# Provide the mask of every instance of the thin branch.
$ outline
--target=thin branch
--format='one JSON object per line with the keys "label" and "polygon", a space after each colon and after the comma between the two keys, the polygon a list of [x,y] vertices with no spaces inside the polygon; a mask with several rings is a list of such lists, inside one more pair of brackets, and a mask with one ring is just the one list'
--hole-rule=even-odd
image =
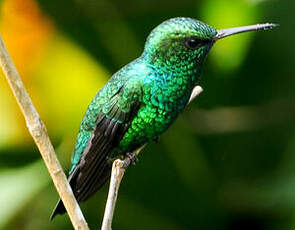
{"label": "thin branch", "polygon": [[56,156],[55,152],[48,135],[46,128],[34,106],[22,82],[17,70],[12,61],[5,46],[0,35],[0,64],[10,86],[26,121],[26,124],[41,154],[56,188],[64,204],[75,230],[89,230],[88,226],[78,204],[68,183],[66,177]]}
{"label": "thin branch", "polygon": [[107,200],[106,205],[103,222],[101,228],[102,230],[111,229],[112,221],[116,203],[118,193],[120,184],[125,172],[126,166],[127,168],[130,163],[129,158],[128,159],[122,160],[118,159],[113,162],[112,169],[111,179],[109,191]]}
{"label": "thin branch", "polygon": [[[127,167],[129,166],[131,162],[129,157],[127,157],[123,160],[118,159],[113,162],[112,169],[111,177],[108,195],[105,209],[104,216],[101,228],[101,230],[111,230],[112,222],[113,217],[116,203],[120,185]],[[197,97],[203,91],[202,87],[198,86],[196,86],[193,90],[190,98],[188,103],[189,103]],[[138,155],[141,150],[145,147],[145,145],[135,151],[135,154]]]}

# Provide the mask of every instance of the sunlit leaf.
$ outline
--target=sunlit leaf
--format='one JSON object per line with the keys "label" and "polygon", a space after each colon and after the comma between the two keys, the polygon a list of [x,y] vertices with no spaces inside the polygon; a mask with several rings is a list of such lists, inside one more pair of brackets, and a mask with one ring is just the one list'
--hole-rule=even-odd
{"label": "sunlit leaf", "polygon": [[[34,0],[6,0],[1,2],[0,15],[0,27],[1,35],[12,59],[18,70],[26,86],[30,89],[30,83],[31,71],[38,65],[38,61],[43,52],[48,40],[48,36],[52,33],[53,28],[49,19],[43,15]],[[0,77],[0,106],[1,110],[0,119],[0,144],[6,145],[10,145],[15,143],[22,144],[30,140],[27,130],[24,124],[24,120],[8,86],[1,70]]]}
{"label": "sunlit leaf", "polygon": [[10,221],[19,210],[31,199],[43,188],[48,184],[50,178],[42,160],[37,162],[25,167],[17,169],[1,170],[0,173],[0,183],[1,187],[0,192],[0,202],[1,206],[0,211],[0,230],[4,227],[6,223]]}
{"label": "sunlit leaf", "polygon": [[45,118],[48,128],[52,132],[57,135],[61,135],[67,132],[77,132],[80,121],[89,103],[96,93],[107,80],[110,76],[93,58],[74,43],[60,35],[56,34],[52,39],[50,44],[38,67],[35,72],[32,81],[32,97],[40,111],[41,115]]}

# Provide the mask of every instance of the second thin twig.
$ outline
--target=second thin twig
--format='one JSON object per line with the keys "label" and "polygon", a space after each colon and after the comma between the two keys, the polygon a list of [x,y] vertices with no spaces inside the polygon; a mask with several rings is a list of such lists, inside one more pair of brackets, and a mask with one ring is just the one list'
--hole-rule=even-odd
{"label": "second thin twig", "polygon": [[[127,157],[123,160],[118,159],[113,162],[111,176],[109,190],[106,204],[105,211],[101,228],[101,230],[111,230],[112,222],[115,208],[118,194],[120,185],[125,172],[127,167],[131,164],[130,159]],[[203,91],[202,87],[198,86],[196,86],[193,90],[192,92],[188,103],[189,103],[193,100]],[[136,155],[138,155],[141,150],[145,147],[145,145],[135,151]]]}

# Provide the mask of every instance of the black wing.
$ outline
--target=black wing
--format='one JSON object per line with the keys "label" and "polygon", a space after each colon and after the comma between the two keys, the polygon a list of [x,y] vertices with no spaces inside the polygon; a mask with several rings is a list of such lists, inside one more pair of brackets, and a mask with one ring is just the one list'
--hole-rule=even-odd
{"label": "black wing", "polygon": [[[135,116],[140,106],[139,97],[140,95],[133,96],[131,100],[124,105],[124,98],[129,97],[121,90],[107,103],[103,107],[97,119],[95,127],[91,137],[88,142],[80,161],[69,177],[69,182],[73,190],[75,196],[78,202],[82,202],[86,200],[105,184],[109,178],[111,173],[111,164],[108,159],[110,158],[113,151],[118,145],[120,141],[129,127],[133,117]],[[51,216],[52,220],[56,214],[63,214],[65,211],[64,205],[60,199]]]}

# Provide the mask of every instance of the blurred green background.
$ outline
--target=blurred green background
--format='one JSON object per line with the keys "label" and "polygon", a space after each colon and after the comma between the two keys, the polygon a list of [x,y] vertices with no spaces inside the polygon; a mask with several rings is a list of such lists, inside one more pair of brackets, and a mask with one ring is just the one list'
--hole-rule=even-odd
{"label": "blurred green background", "polygon": [[[119,230],[130,229],[168,229],[177,230],[200,229],[240,229],[295,230],[295,56],[295,22],[294,18],[295,0],[181,0],[127,0],[123,1],[93,0],[1,0],[0,5],[0,32],[31,96],[47,128],[65,170],[69,169],[71,153],[80,122],[90,100],[115,71],[141,54],[146,37],[153,28],[164,20],[172,17],[181,16],[197,18],[217,28],[223,28],[265,22],[280,23],[280,27],[271,31],[239,35],[220,41],[215,45],[206,61],[200,84],[205,90],[185,111],[177,121],[161,138],[158,144],[152,143],[140,153],[138,165],[128,168],[121,187],[115,214],[113,229]],[[16,230],[57,229],[73,229],[67,216],[58,216],[53,222],[49,222],[49,217],[58,197],[49,175],[27,130],[22,116],[3,76],[0,76],[0,229]],[[108,186],[81,206],[91,229],[99,229],[102,219]]]}

